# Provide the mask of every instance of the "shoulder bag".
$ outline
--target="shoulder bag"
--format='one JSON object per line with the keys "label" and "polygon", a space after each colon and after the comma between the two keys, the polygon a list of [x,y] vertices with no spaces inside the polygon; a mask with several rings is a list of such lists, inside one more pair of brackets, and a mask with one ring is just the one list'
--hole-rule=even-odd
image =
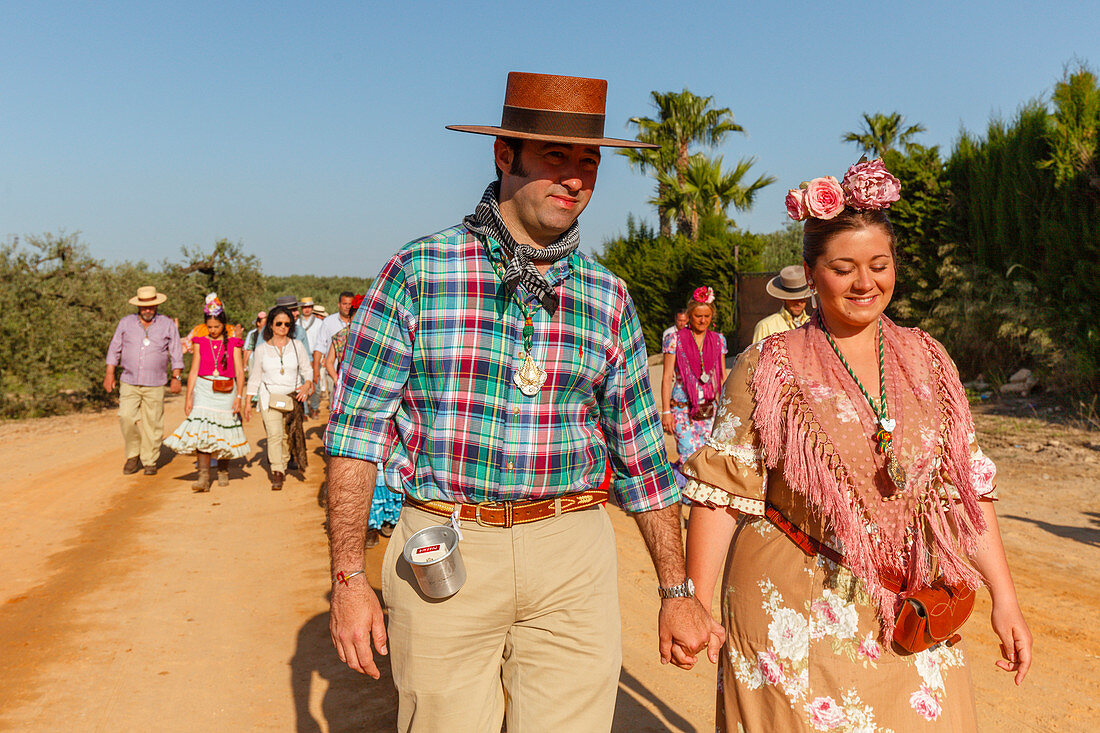
{"label": "shoulder bag", "polygon": [[[278,392],[273,392],[269,390],[268,408],[284,413],[288,413],[294,411],[296,399],[293,392],[289,394]],[[300,363],[294,339],[288,339],[288,345],[291,345],[295,355],[295,365],[294,369],[295,379],[295,385],[297,385],[298,375],[298,368]],[[265,344],[271,348],[278,348],[268,343],[269,344]]]}
{"label": "shoulder bag", "polygon": [[[921,652],[938,643],[946,643],[949,647],[961,640],[961,635],[957,633],[971,615],[975,600],[974,590],[964,584],[950,584],[940,575],[929,584],[913,590],[902,589],[900,580],[883,576],[881,580],[884,587],[897,594],[903,602],[896,617],[893,640],[900,648],[910,653]],[[845,558],[831,548],[810,536],[792,523],[773,504],[766,504],[765,517],[809,556],[820,555],[840,565],[846,566]]]}
{"label": "shoulder bag", "polygon": [[[213,391],[217,393],[228,393],[234,391],[235,380],[231,378],[219,378],[216,376],[209,376]],[[205,340],[209,343],[214,365],[215,373],[219,373],[217,361],[217,355],[214,350],[213,339],[208,336]],[[223,353],[222,362],[222,367],[227,367],[227,362],[226,354]],[[226,351],[228,351],[228,343],[226,342]]]}

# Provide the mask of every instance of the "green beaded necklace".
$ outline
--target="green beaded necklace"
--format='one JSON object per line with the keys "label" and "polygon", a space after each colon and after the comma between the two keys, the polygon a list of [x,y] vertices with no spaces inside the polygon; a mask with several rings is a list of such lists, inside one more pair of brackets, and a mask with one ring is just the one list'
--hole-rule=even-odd
{"label": "green beaded necklace", "polygon": [[[898,490],[904,488],[906,478],[904,470],[897,460],[893,447],[893,431],[897,423],[890,418],[887,397],[883,331],[881,318],[878,323],[878,366],[880,385],[880,395],[878,405],[874,400],[849,365],[830,333],[819,310],[818,320],[831,347],[867,401],[878,420],[879,427],[874,436],[877,443],[877,451],[887,457],[887,472]],[[898,494],[894,493],[889,498],[897,498]]]}

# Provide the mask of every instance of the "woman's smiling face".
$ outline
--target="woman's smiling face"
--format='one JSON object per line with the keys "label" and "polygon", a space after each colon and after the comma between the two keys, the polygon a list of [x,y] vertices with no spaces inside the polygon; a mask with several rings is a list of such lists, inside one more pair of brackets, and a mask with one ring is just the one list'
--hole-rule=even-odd
{"label": "woman's smiling face", "polygon": [[896,276],[895,263],[889,235],[882,226],[870,226],[836,233],[828,241],[824,251],[813,267],[807,266],[807,276],[816,288],[819,305],[827,325],[833,330],[857,331],[876,322],[890,301],[894,290]]}

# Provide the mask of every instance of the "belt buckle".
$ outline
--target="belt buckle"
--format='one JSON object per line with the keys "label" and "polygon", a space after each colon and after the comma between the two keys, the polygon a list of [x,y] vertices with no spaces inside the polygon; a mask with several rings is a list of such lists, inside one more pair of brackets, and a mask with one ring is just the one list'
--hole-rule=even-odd
{"label": "belt buckle", "polygon": [[[475,521],[479,526],[486,527],[492,527],[509,528],[513,526],[513,515],[511,502],[489,501],[475,503]],[[483,520],[481,516],[481,509],[487,505],[502,505],[505,511],[504,522],[500,525],[491,524],[487,520]]]}

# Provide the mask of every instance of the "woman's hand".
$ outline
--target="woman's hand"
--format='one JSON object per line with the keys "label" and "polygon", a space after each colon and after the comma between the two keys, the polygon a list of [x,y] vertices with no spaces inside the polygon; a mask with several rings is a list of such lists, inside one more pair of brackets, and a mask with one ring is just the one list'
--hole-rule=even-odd
{"label": "woman's hand", "polygon": [[991,616],[991,626],[1001,641],[1001,653],[1003,658],[995,663],[1000,669],[1010,672],[1015,672],[1014,681],[1017,686],[1022,683],[1031,665],[1032,655],[1032,635],[1025,621],[1015,597],[999,601],[994,598]]}
{"label": "woman's hand", "polygon": [[193,393],[189,389],[185,397],[185,415],[189,417],[193,407]]}
{"label": "woman's hand", "polygon": [[674,416],[670,413],[662,413],[661,418],[661,424],[664,432],[670,435],[674,435],[674,429],[675,423]]}
{"label": "woman's hand", "polygon": [[296,391],[296,400],[303,403],[309,397],[312,392],[312,381],[305,381]]}
{"label": "woman's hand", "polygon": [[252,408],[252,403],[251,396],[246,395],[244,399],[244,404],[243,408],[242,417],[244,422],[248,422],[251,416]]}

